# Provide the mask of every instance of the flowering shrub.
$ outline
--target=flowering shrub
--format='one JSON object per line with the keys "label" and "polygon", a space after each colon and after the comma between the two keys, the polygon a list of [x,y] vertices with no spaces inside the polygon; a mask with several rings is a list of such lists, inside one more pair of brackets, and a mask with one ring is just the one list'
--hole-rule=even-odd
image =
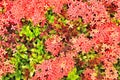
{"label": "flowering shrub", "polygon": [[37,65],[36,67],[36,71],[37,69],[35,76],[31,79],[34,80],[39,79],[42,80],[40,79],[49,80],[58,80],[63,77],[66,76],[67,76],[68,72],[74,67],[74,60],[73,62],[72,58],[68,57],[58,57],[54,59],[51,59],[42,63],[41,65]]}
{"label": "flowering shrub", "polygon": [[52,36],[55,38],[46,40],[45,45],[46,43],[46,48],[48,49],[45,49],[53,54],[51,55],[57,56],[55,55],[59,55],[58,54],[62,49],[62,43],[59,37],[57,36]]}
{"label": "flowering shrub", "polygon": [[93,25],[95,24],[100,25],[104,23],[109,21],[109,15],[107,15],[107,12],[104,5],[102,4],[103,3],[96,0],[90,0],[86,2],[81,1],[83,0],[78,1],[76,0],[72,2],[71,1],[71,5],[70,3],[67,13],[69,18],[74,20],[75,19],[82,18],[84,23],[91,23],[89,24]]}
{"label": "flowering shrub", "polygon": [[[13,73],[14,71],[13,65],[11,64],[10,63],[8,59],[7,60],[7,55],[6,51],[2,48],[0,48],[0,76],[4,75],[6,75],[8,73]],[[2,77],[0,77],[0,78],[1,78]]]}
{"label": "flowering shrub", "polygon": [[120,67],[119,69],[120,63],[120,0],[0,0],[0,79],[3,80],[120,80]]}

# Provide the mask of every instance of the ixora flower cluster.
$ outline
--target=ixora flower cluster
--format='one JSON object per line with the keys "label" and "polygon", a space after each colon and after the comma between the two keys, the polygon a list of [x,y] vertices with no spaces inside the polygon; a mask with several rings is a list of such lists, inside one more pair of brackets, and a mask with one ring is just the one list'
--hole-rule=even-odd
{"label": "ixora flower cluster", "polygon": [[120,22],[120,0],[0,0],[0,80],[120,80]]}

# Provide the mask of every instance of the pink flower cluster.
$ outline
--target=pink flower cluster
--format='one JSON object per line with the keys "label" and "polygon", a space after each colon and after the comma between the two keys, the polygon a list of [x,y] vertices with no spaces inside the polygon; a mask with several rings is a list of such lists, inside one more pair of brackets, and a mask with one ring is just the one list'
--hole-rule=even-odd
{"label": "pink flower cluster", "polygon": [[36,65],[36,71],[35,76],[31,79],[34,80],[38,80],[36,79],[41,80],[58,80],[62,78],[63,76],[67,76],[67,74],[71,71],[74,66],[74,62],[72,58],[68,56],[65,57],[65,56],[61,57],[57,57],[53,59],[51,59],[44,61],[41,65],[37,64],[39,65]]}
{"label": "pink flower cluster", "polygon": [[102,2],[95,0],[88,0],[87,2],[83,2],[82,0],[79,1],[75,0],[76,1],[72,1],[70,5],[69,3],[69,7],[67,13],[69,18],[73,20],[80,18],[82,18],[84,23],[90,23],[92,25],[96,25],[94,24],[99,25],[100,25],[106,22],[109,22],[109,17],[106,11],[106,9],[104,5],[103,6]]}
{"label": "pink flower cluster", "polygon": [[14,71],[13,65],[11,65],[9,61],[7,59],[6,55],[7,55],[6,51],[2,48],[0,48],[0,78],[4,75],[6,75],[8,73],[13,73]]}
{"label": "pink flower cluster", "polygon": [[47,39],[45,42],[47,52],[48,51],[52,53],[52,55],[56,56],[56,55],[60,54],[59,53],[62,49],[64,45],[63,45],[60,37],[56,35],[52,36],[54,37]]}
{"label": "pink flower cluster", "polygon": [[[99,80],[98,77],[99,75],[97,71],[95,71],[95,67],[99,64],[101,64],[104,68],[105,69],[104,74],[101,79],[106,80],[118,80],[119,74],[116,72],[118,72],[114,66],[114,65],[120,57],[120,0],[0,0],[0,76],[8,74],[6,73],[11,73],[14,71],[13,67],[10,63],[9,59],[6,57],[8,56],[5,50],[6,48],[10,48],[13,50],[15,49],[17,44],[18,44],[16,38],[20,41],[21,41],[19,35],[15,33],[17,29],[18,33],[21,30],[22,26],[21,20],[23,19],[30,20],[35,25],[40,23],[41,21],[44,26],[43,22],[44,24],[45,22],[47,26],[51,26],[52,24],[52,29],[56,30],[56,34],[51,36],[47,31],[42,33],[40,37],[43,37],[46,33],[48,38],[45,42],[45,47],[47,52],[50,52],[53,57],[53,58],[44,61],[43,63],[39,64],[35,64],[35,70],[36,68],[35,75],[30,79],[35,80],[58,80],[68,75],[68,74],[76,65],[74,59],[75,58],[79,58],[80,53],[81,51],[86,53],[86,56],[92,48],[96,53],[97,57],[93,60],[97,59],[98,63],[94,63],[89,65],[85,67],[82,78],[84,80]],[[48,20],[46,20],[45,16],[46,12],[51,8],[54,14],[52,15],[55,17],[55,21],[51,24]],[[87,35],[79,33],[80,31],[84,24],[85,24],[90,27],[85,29],[89,30],[85,32],[89,33]],[[93,65],[94,68],[88,67],[92,65]],[[80,30],[76,30],[77,26]],[[63,10],[64,6],[66,9]],[[92,38],[87,38],[90,36]],[[79,19],[81,19],[80,23]],[[82,62],[81,58],[80,61]],[[82,65],[78,66],[81,67]],[[31,52],[30,55],[32,54]]]}

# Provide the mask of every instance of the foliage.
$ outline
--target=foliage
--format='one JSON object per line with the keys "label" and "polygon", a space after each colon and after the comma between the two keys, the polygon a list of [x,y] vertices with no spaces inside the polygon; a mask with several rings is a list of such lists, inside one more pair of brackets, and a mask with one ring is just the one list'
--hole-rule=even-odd
{"label": "foliage", "polygon": [[38,80],[36,79],[43,80],[120,80],[120,68],[119,70],[120,62],[120,0],[0,0],[0,79],[3,80]]}
{"label": "foliage", "polygon": [[120,59],[118,59],[117,63],[114,65],[115,67],[118,71],[118,79],[120,79],[120,66],[119,68],[120,64]]}
{"label": "foliage", "polygon": [[77,70],[75,67],[68,75],[68,76],[66,80],[79,80],[79,76],[76,74]]}

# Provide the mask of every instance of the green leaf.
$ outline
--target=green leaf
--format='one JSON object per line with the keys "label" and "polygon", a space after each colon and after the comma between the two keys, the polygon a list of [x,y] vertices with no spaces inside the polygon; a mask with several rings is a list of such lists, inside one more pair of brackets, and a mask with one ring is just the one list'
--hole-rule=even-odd
{"label": "green leaf", "polygon": [[33,32],[36,37],[40,35],[40,28],[38,27],[34,27],[33,30]]}
{"label": "green leaf", "polygon": [[35,58],[37,58],[37,54],[33,53],[32,52],[32,57]]}
{"label": "green leaf", "polygon": [[16,71],[15,80],[21,80],[22,75],[21,77],[21,71],[19,70]]}
{"label": "green leaf", "polygon": [[54,22],[54,16],[50,16],[49,22],[52,23]]}
{"label": "green leaf", "polygon": [[68,80],[78,80],[79,79],[79,75],[77,75],[77,69],[76,68],[72,68],[74,69],[69,73],[67,78],[65,79]]}
{"label": "green leaf", "polygon": [[52,30],[48,33],[53,34],[57,33],[56,32],[55,30]]}
{"label": "green leaf", "polygon": [[[28,38],[28,40],[33,40],[31,39],[35,37],[33,32],[31,30],[29,25],[24,25],[26,26],[23,26],[22,30],[19,35],[22,36],[23,36],[23,34],[27,36]],[[31,25],[31,27],[32,27],[32,26]]]}
{"label": "green leaf", "polygon": [[23,44],[19,45],[21,46],[17,46],[18,53],[19,52],[26,52],[27,50],[26,46]]}
{"label": "green leaf", "polygon": [[52,10],[53,9],[51,9],[47,11],[46,16],[47,20],[51,23],[55,22],[54,21],[54,16]]}
{"label": "green leaf", "polygon": [[24,59],[28,59],[28,55],[24,54],[20,54],[20,56]]}

